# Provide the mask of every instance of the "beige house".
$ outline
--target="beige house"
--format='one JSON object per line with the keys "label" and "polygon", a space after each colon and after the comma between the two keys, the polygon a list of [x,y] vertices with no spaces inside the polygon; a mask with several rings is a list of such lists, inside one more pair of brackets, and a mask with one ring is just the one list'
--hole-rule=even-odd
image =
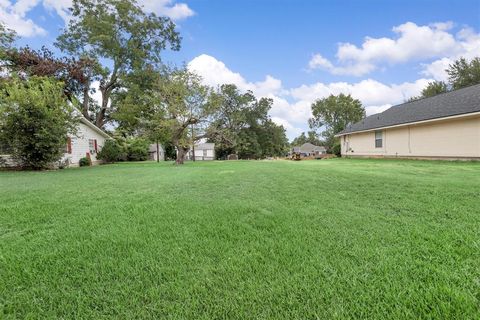
{"label": "beige house", "polygon": [[295,146],[292,148],[292,152],[295,153],[300,153],[302,157],[316,156],[325,155],[326,153],[326,148],[322,146],[317,146],[310,143],[304,143],[303,145],[299,146]]}
{"label": "beige house", "polygon": [[475,159],[480,160],[480,84],[469,87],[391,107],[384,112],[367,117],[361,121],[351,125],[337,135],[340,139],[342,156],[353,157],[393,157],[439,159]]}

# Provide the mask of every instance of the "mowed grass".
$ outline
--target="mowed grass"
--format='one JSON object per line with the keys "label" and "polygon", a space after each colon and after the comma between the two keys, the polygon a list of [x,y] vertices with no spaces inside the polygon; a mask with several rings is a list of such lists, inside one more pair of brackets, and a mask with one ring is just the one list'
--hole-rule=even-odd
{"label": "mowed grass", "polygon": [[319,161],[195,162],[178,168],[169,163],[130,163],[47,172],[0,172],[0,318],[131,319],[356,319],[480,319],[480,163],[333,159]]}

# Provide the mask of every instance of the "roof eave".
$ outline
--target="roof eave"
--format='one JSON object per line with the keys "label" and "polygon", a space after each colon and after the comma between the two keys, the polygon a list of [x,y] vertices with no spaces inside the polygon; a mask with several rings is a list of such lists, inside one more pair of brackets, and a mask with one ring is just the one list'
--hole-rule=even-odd
{"label": "roof eave", "polygon": [[107,139],[112,139],[112,137],[102,130],[96,126],[87,119],[83,117],[80,120],[80,122],[86,125],[90,128],[103,136]]}
{"label": "roof eave", "polygon": [[349,132],[341,132],[333,136],[335,137],[339,137],[347,135],[352,134],[367,132],[392,128],[403,127],[405,126],[421,124],[426,123],[439,121],[467,117],[476,116],[480,115],[480,112],[471,112],[469,113],[465,113],[451,116],[435,118],[431,119],[424,120],[412,122],[408,122],[394,125],[379,127],[362,130],[353,131]]}

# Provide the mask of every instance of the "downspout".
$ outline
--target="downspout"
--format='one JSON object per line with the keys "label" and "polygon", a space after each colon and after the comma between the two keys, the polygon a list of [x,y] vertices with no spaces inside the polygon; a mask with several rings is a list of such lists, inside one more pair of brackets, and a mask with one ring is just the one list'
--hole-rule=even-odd
{"label": "downspout", "polygon": [[408,127],[408,144],[409,154],[411,154],[411,135],[410,131],[411,127],[409,125]]}

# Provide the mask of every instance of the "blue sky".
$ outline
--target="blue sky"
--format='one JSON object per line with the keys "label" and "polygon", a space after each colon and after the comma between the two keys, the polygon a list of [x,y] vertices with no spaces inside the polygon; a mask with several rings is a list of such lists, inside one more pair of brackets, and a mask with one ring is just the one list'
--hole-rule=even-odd
{"label": "blue sky", "polygon": [[[212,0],[140,0],[146,10],[173,17],[183,38],[182,51],[164,53],[165,62],[188,63],[189,67],[204,77],[205,82],[212,86],[231,81],[244,90],[251,89],[258,96],[267,96],[275,100],[270,114],[276,122],[285,125],[290,138],[307,129],[307,120],[310,115],[310,105],[315,99],[342,92],[349,93],[363,102],[369,114],[382,111],[417,94],[428,81],[445,79],[444,67],[460,56],[470,58],[480,54],[480,1],[382,1],[246,0],[242,1]],[[39,47],[44,44],[51,46],[68,16],[67,9],[71,0],[0,0],[0,20],[16,30],[22,37],[18,44]]]}

